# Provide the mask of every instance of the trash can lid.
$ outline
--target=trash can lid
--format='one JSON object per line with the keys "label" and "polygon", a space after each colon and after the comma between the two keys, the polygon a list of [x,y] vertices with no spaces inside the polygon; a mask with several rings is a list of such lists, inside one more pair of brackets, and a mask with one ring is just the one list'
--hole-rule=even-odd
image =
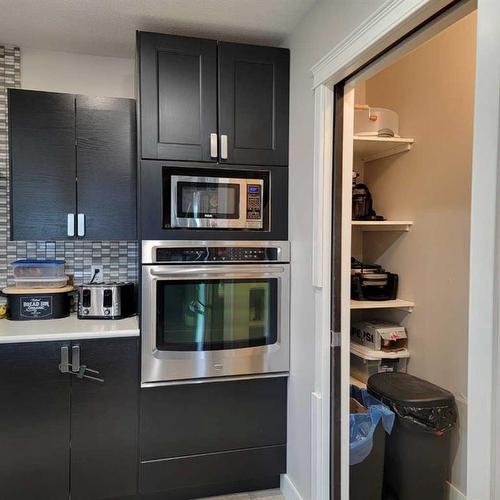
{"label": "trash can lid", "polygon": [[452,393],[427,381],[405,373],[395,372],[373,374],[369,379],[367,385],[368,391],[380,399],[388,400],[400,406],[412,406],[423,408],[450,406],[455,406],[454,397]]}

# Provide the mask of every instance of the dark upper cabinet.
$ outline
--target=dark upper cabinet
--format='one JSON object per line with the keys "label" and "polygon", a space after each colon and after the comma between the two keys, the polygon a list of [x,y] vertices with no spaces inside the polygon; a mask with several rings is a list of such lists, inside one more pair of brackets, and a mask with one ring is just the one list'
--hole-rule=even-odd
{"label": "dark upper cabinet", "polygon": [[[11,500],[69,500],[93,500],[135,498],[137,488],[138,380],[138,338],[122,338],[63,342],[44,342],[0,345],[0,394],[2,405],[0,416],[0,498]],[[80,362],[99,374],[88,373],[105,381],[103,382],[61,373],[59,369],[62,347],[68,350],[70,362],[75,362],[74,348],[80,348]]]}
{"label": "dark upper cabinet", "polygon": [[289,49],[218,42],[210,40],[138,32],[139,101],[141,130],[141,159],[150,159],[221,162],[245,165],[269,165],[286,166],[288,162]]}
{"label": "dark upper cabinet", "polygon": [[[219,79],[219,130],[221,141],[221,160],[228,163],[266,165],[288,165],[289,81],[289,51],[285,49],[228,43],[219,43],[218,49]],[[227,155],[225,152],[227,140]]]}
{"label": "dark upper cabinet", "polygon": [[202,161],[217,161],[216,150],[211,151],[211,134],[217,134],[217,41],[164,35],[150,33],[138,33],[139,71],[141,117],[140,118],[142,158]]}
{"label": "dark upper cabinet", "polygon": [[79,238],[99,240],[119,240],[136,239],[136,139],[135,108],[133,99],[99,98],[16,89],[8,89],[9,118],[11,197],[11,240],[57,240]]}
{"label": "dark upper cabinet", "polygon": [[86,239],[131,240],[136,239],[136,177],[137,173],[136,152],[135,100],[126,99],[80,96],[76,96],[77,179],[77,213],[84,215],[80,221],[84,226],[81,231]]}
{"label": "dark upper cabinet", "polygon": [[74,213],[76,205],[76,192],[74,188],[76,175],[75,150],[75,106],[74,95],[9,89],[10,167],[11,207],[11,238],[15,240],[26,240],[63,239],[67,238],[67,214]]}
{"label": "dark upper cabinet", "polygon": [[41,342],[22,344],[5,344],[0,346],[0,396],[2,403],[0,414],[0,498],[12,500],[68,500],[70,453],[69,443],[70,435],[70,376],[62,376],[58,369],[62,344],[57,342]]}

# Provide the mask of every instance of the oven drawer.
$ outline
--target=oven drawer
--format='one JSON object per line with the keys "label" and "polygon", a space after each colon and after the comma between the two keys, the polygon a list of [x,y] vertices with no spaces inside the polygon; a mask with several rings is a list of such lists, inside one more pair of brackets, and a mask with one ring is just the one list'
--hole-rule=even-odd
{"label": "oven drawer", "polygon": [[[265,447],[181,457],[150,462],[140,464],[140,493],[145,494],[177,490],[197,488],[201,490],[220,485],[249,481],[277,477],[281,474],[286,472],[286,445]],[[205,496],[202,492],[197,495]],[[190,498],[187,494],[184,498]]]}
{"label": "oven drawer", "polygon": [[285,444],[286,440],[287,406],[287,378],[282,377],[238,381],[180,385],[147,388],[141,390],[141,461],[162,459],[190,455]]}

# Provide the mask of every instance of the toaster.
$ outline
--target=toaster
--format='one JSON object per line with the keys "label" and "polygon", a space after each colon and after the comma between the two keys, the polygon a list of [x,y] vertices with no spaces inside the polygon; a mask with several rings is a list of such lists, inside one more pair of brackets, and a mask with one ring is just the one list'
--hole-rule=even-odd
{"label": "toaster", "polygon": [[91,283],[82,285],[78,287],[79,296],[77,317],[80,319],[120,319],[135,315],[136,309],[135,284],[131,282],[121,282],[117,283]]}

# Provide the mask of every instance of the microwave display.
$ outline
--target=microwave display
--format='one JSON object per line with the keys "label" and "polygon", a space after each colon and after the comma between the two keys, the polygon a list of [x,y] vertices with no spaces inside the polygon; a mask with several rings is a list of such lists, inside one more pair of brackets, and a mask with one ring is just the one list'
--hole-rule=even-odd
{"label": "microwave display", "polygon": [[[198,169],[194,170],[185,169],[181,174],[178,169],[173,172],[165,171],[163,184],[164,228],[211,229],[254,230],[269,230],[269,213],[268,209],[269,189],[269,172],[225,171],[222,178],[219,173],[208,176]],[[192,171],[193,175],[186,175]],[[256,173],[260,177],[255,179]]]}

